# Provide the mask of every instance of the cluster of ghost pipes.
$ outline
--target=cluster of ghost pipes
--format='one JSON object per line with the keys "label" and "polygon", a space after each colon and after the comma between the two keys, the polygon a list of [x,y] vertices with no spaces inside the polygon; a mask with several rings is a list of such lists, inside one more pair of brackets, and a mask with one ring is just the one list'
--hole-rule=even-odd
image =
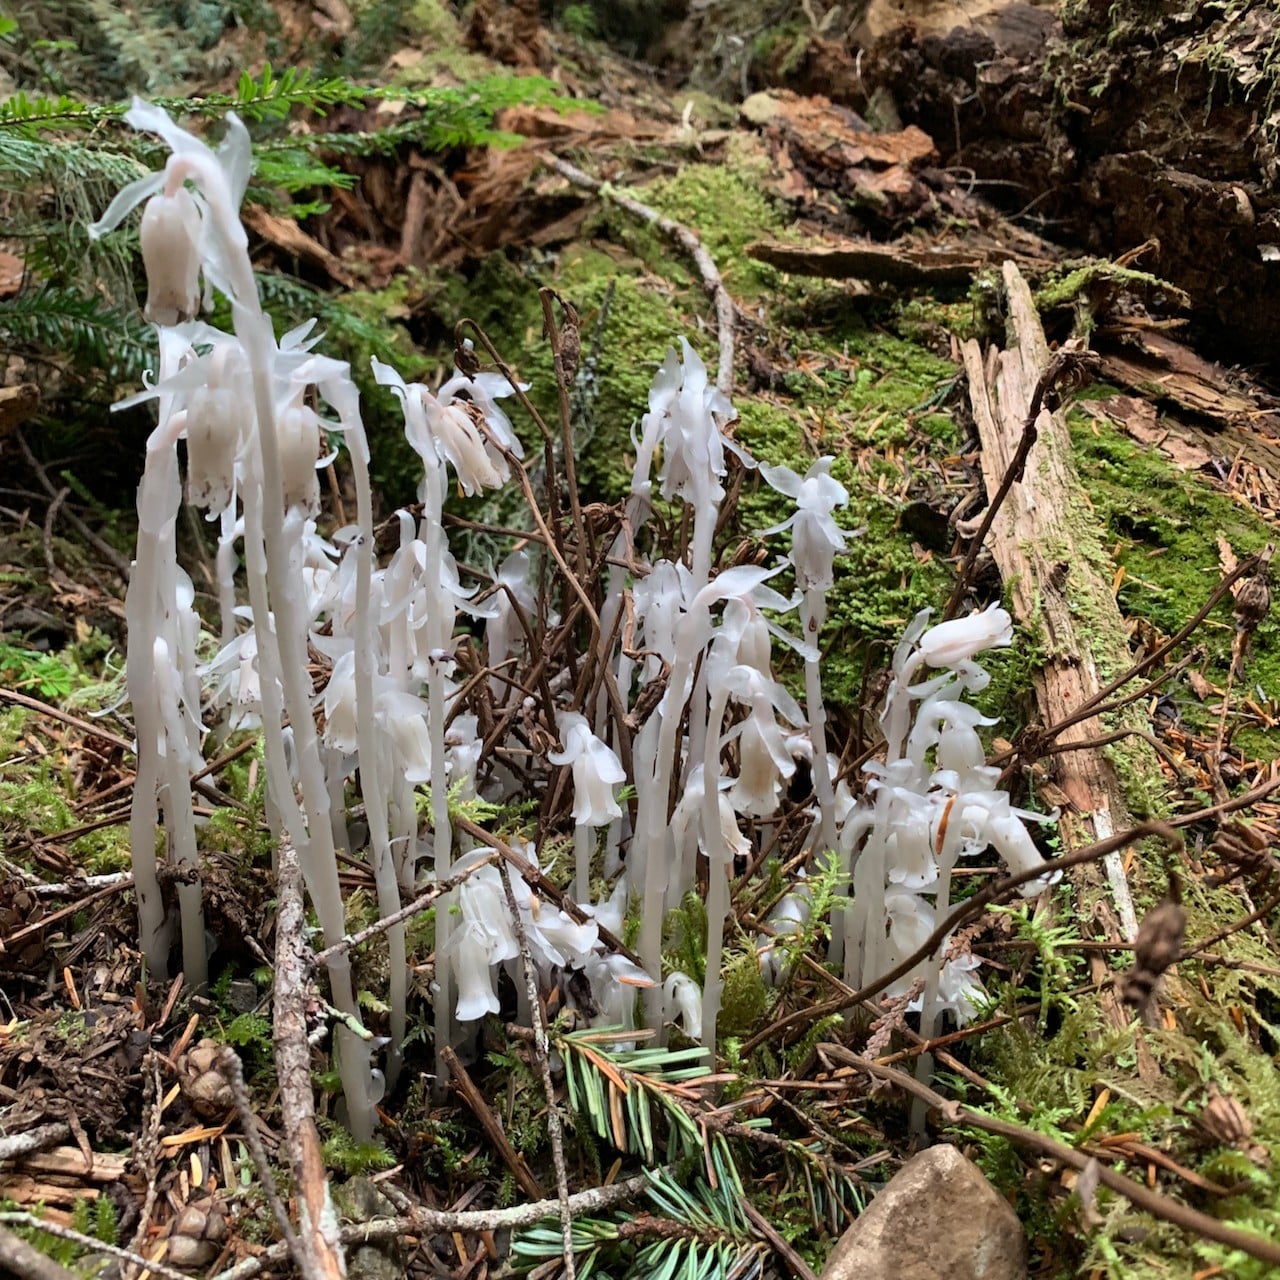
{"label": "cluster of ghost pipes", "polygon": [[[159,805],[172,857],[195,873],[199,855],[189,779],[202,767],[206,720],[262,731],[270,823],[295,846],[326,946],[346,930],[336,851],[365,846],[384,916],[428,879],[454,876],[478,855],[454,849],[447,805],[484,782],[486,800],[509,800],[514,782],[498,761],[483,761],[475,717],[459,713],[452,661],[458,612],[483,618],[488,666],[498,673],[525,644],[517,610],[533,608],[528,552],[508,556],[488,597],[464,587],[441,521],[450,470],[465,496],[504,485],[522,448],[496,401],[514,390],[498,375],[458,373],[434,393],[374,361],[375,377],[400,397],[408,440],[423,462],[421,518],[400,514],[400,545],[384,568],[375,563],[367,444],[349,366],[316,353],[308,324],[277,339],[259,300],[238,210],[251,172],[250,137],[233,114],[216,152],[153,106],[136,100],[125,119],[169,144],[166,167],[124,188],[91,231],[101,236],[145,200],[140,236],[159,348],[158,376],[140,396],[159,405],[138,496],[139,536],[128,600],[128,686],[139,738],[132,840],[142,948],[153,970],[165,972],[170,937],[157,876],[155,828]],[[884,713],[886,761],[869,767],[865,798],[854,801],[825,743],[818,637],[845,534],[833,518],[848,496],[821,458],[802,477],[785,467],[759,467],[765,482],[796,503],[795,515],[764,534],[791,533],[787,560],[713,571],[713,544],[731,451],[745,468],[756,464],[722,432],[734,413],[687,342],[658,369],[637,435],[628,516],[633,545],[643,543],[658,456],[660,497],[687,505],[693,526],[687,563],[658,558],[633,574],[621,544],[610,559],[600,631],[611,636],[629,603],[639,632],[607,657],[628,708],[660,677],[666,688],[632,743],[632,777],[620,766],[608,701],[557,710],[558,751],[545,764],[572,767],[576,897],[587,918],[574,920],[494,865],[478,866],[436,913],[436,1047],[456,1041],[458,1025],[497,1011],[496,971],[520,956],[506,890],[512,888],[531,957],[541,971],[581,970],[601,1022],[633,1028],[638,988],[649,1027],[679,1020],[686,1034],[713,1048],[721,990],[721,950],[734,864],[778,815],[786,783],[803,757],[813,775],[812,851],[834,850],[853,897],[832,927],[831,956],[854,984],[877,976],[913,950],[946,907],[955,860],[993,846],[1015,870],[1039,864],[1027,827],[982,761],[978,714],[960,699],[987,680],[973,656],[1011,640],[1010,618],[999,608],[929,629],[922,613],[898,647]],[[390,1038],[375,1043],[362,1026],[346,952],[328,964],[340,1069],[352,1132],[371,1133],[383,1081],[372,1054],[385,1047],[387,1074],[395,1073],[406,1028],[406,944],[403,924],[388,930]],[[186,441],[186,500],[219,524],[220,650],[202,664],[192,583],[176,562],[180,438]],[[698,856],[707,859],[706,982],[662,972],[663,918],[697,882]],[[919,972],[925,1016],[971,1016],[980,992],[971,958],[944,947]],[[324,537],[317,532],[322,441],[344,443],[357,489],[357,524]],[[778,938],[802,930],[811,910],[802,873],[758,942],[762,972],[773,982],[786,970]],[[191,873],[178,886],[184,974],[196,985],[207,977],[200,881]],[[774,679],[772,643],[790,646],[804,663],[806,710]],[[639,914],[639,967],[601,944],[601,925],[619,934],[625,911]],[[216,289],[231,305],[230,334],[194,319]],[[367,833],[347,824],[346,786],[358,774]],[[418,788],[426,788],[431,861],[419,867]],[[612,887],[591,904],[589,875],[597,853]],[[636,789],[633,820],[617,801],[623,783]],[[309,649],[328,664],[319,688],[308,668]],[[524,696],[495,673],[496,698]],[[785,571],[796,585],[788,597],[769,583]],[[777,620],[798,608],[801,639]],[[236,592],[241,558],[248,603]]]}

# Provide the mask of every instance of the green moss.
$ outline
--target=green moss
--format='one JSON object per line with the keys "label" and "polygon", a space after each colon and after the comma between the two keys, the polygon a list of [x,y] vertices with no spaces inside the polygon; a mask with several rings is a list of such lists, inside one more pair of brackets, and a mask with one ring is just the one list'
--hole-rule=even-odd
{"label": "green moss", "polygon": [[[745,249],[752,242],[781,233],[786,221],[776,203],[766,193],[770,171],[767,159],[753,143],[733,138],[729,142],[724,163],[684,165],[674,177],[653,182],[636,195],[656,210],[696,231],[719,267],[727,287],[737,300],[752,300],[775,290],[781,273],[746,256]],[[668,243],[653,257],[668,258],[681,253]],[[690,269],[686,258],[680,257],[686,274]],[[649,236],[660,236],[661,232],[649,231]]]}
{"label": "green moss", "polygon": [[[1202,604],[1222,576],[1218,538],[1222,537],[1239,558],[1260,552],[1273,535],[1268,526],[1243,505],[1205,481],[1173,466],[1156,450],[1140,446],[1107,423],[1077,416],[1072,418],[1072,438],[1079,467],[1096,512],[1113,544],[1114,563],[1126,571],[1117,596],[1125,614],[1148,621],[1166,635],[1176,632]],[[1280,626],[1270,617],[1258,626],[1245,665],[1244,689],[1260,686],[1266,698],[1280,697]],[[1225,685],[1234,633],[1229,599],[1217,607],[1195,638],[1208,652],[1203,672],[1214,684]],[[1280,751],[1280,735],[1250,724],[1239,728],[1233,741],[1249,755],[1268,758]],[[1216,729],[1216,718],[1183,684],[1172,691],[1181,713],[1193,729]]]}
{"label": "green moss", "polygon": [[1043,311],[1066,307],[1076,310],[1086,331],[1091,327],[1093,316],[1106,301],[1120,294],[1133,295],[1152,307],[1167,311],[1188,309],[1192,301],[1184,291],[1152,274],[1117,265],[1107,260],[1095,260],[1063,272],[1051,274],[1035,295],[1038,308]]}

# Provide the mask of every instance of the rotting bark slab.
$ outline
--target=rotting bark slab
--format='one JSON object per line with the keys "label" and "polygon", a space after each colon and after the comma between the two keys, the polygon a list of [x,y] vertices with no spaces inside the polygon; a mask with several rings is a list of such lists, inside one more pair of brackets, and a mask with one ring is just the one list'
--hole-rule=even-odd
{"label": "rotting bark slab", "polygon": [[[1010,593],[1016,618],[1039,632],[1044,648],[1044,665],[1034,681],[1039,711],[1045,725],[1061,721],[1098,693],[1104,681],[1130,665],[1125,626],[1098,555],[1089,553],[1089,542],[1098,543],[1089,523],[1088,504],[1075,469],[1064,415],[1043,410],[1037,420],[1038,440],[1030,451],[1023,479],[1014,485],[991,527],[990,548]],[[962,348],[972,408],[981,442],[983,477],[989,494],[995,493],[1019,445],[1034,389],[1050,355],[1031,292],[1016,265],[1006,262],[1003,271],[1012,340],[1004,351],[993,347],[984,356],[976,340],[965,341]],[[1099,749],[1081,749],[1052,756],[1054,781],[1065,797],[1060,829],[1067,852],[1127,828],[1132,821],[1122,782],[1113,763]],[[1131,941],[1137,928],[1120,855],[1112,854],[1104,864],[1116,911],[1100,893],[1101,880],[1096,866],[1081,867],[1075,876],[1080,918],[1092,917],[1095,932],[1112,942]],[[1127,744],[1127,765],[1140,775],[1160,779],[1158,760],[1140,738]],[[1065,730],[1061,743],[1084,742],[1104,733],[1100,720],[1093,717]],[[1130,1019],[1111,991],[1102,996],[1110,1019],[1120,1027]],[[1106,976],[1105,960],[1094,957],[1095,981]],[[1147,1056],[1145,1068],[1156,1070]]]}

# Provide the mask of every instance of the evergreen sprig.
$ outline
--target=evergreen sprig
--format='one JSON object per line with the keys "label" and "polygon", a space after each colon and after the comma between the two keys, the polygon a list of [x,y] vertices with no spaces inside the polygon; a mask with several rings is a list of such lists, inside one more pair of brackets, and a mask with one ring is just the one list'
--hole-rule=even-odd
{"label": "evergreen sprig", "polygon": [[115,384],[141,381],[143,372],[154,364],[154,346],[149,327],[143,324],[135,308],[109,306],[100,298],[58,285],[43,285],[0,303],[0,341],[7,349],[55,353],[86,373],[90,372]]}

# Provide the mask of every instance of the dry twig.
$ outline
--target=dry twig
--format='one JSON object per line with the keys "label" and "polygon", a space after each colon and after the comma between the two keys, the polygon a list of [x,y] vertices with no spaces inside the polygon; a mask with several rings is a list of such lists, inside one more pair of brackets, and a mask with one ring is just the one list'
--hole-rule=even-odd
{"label": "dry twig", "polygon": [[277,931],[274,982],[273,1034],[283,1130],[283,1146],[288,1155],[300,1216],[300,1253],[307,1261],[300,1268],[308,1279],[345,1280],[345,1267],[315,1122],[314,1099],[312,1094],[310,1051],[307,1039],[305,1003],[310,967],[304,935],[306,920],[301,872],[295,848],[287,837],[280,838],[277,855]]}
{"label": "dry twig", "polygon": [[576,1272],[572,1236],[572,1215],[569,1205],[568,1179],[564,1155],[562,1127],[550,1070],[550,1051],[542,1004],[537,987],[536,974],[519,908],[511,881],[512,868],[504,866],[502,872],[504,890],[517,938],[534,1027],[534,1053],[547,1103],[548,1132],[551,1144],[556,1177],[563,1246],[564,1280],[575,1280]]}

